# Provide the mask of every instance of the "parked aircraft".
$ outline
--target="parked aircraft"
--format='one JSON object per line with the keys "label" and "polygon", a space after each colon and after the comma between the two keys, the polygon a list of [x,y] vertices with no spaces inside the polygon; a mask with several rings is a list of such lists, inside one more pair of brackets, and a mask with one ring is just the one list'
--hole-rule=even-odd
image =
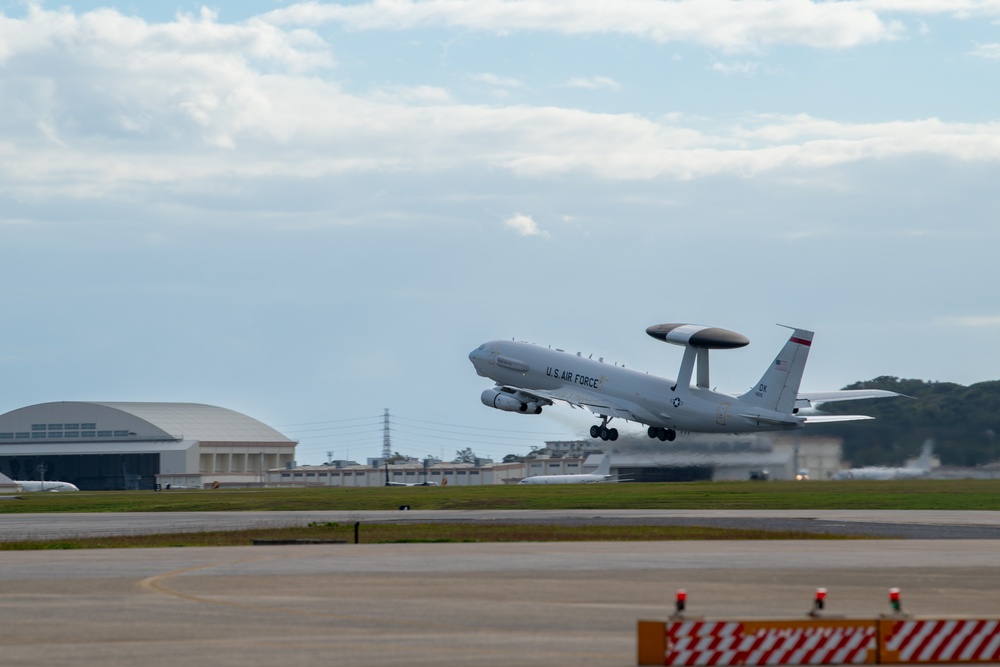
{"label": "parked aircraft", "polygon": [[[894,392],[882,390],[850,390],[798,393],[814,332],[794,327],[791,336],[757,383],[743,395],[730,395],[709,389],[709,350],[734,349],[750,343],[743,335],[725,329],[688,324],[659,324],[645,329],[652,338],[685,347],[677,380],[658,377],[560,350],[523,342],[493,340],[479,346],[468,355],[478,374],[495,381],[497,386],[483,391],[481,401],[490,408],[525,414],[541,414],[543,407],[558,401],[589,410],[602,420],[590,429],[591,437],[616,441],[619,432],[608,424],[615,418],[647,425],[649,437],[673,442],[678,432],[738,433],[800,429],[807,423],[872,419],[862,415],[796,414],[825,402],[899,396]],[[690,385],[697,364],[696,384]]]}
{"label": "parked aircraft", "polygon": [[428,486],[438,486],[435,482],[426,481],[418,483],[412,483],[394,482],[390,481],[388,463],[385,463],[385,486],[397,486],[405,487]]}
{"label": "parked aircraft", "polygon": [[886,467],[874,466],[849,469],[834,473],[833,480],[891,480],[923,477],[929,474],[931,470],[931,460],[933,449],[933,440],[926,440],[923,445],[919,458],[911,465],[900,467]]}
{"label": "parked aircraft", "polygon": [[609,482],[611,477],[610,470],[611,458],[610,454],[605,454],[597,469],[593,473],[579,474],[540,475],[527,477],[518,482],[518,484],[569,484],[592,483]]}
{"label": "parked aircraft", "polygon": [[79,491],[78,487],[72,483],[60,481],[36,481],[14,480],[14,484],[19,485],[22,492],[58,492]]}

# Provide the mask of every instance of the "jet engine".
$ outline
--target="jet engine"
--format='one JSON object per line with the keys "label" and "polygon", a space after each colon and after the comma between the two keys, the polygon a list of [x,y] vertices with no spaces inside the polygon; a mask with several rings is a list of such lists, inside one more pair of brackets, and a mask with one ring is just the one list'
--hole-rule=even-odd
{"label": "jet engine", "polygon": [[525,413],[526,414],[540,414],[543,408],[535,402],[524,402],[512,394],[495,389],[487,389],[482,393],[481,398],[482,403],[486,406],[505,411]]}

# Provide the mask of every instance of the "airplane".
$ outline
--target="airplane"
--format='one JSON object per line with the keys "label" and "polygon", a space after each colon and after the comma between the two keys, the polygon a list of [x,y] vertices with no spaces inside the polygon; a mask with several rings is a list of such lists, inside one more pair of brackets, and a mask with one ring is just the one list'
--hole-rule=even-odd
{"label": "airplane", "polygon": [[610,454],[605,454],[597,469],[593,473],[579,474],[570,474],[540,475],[527,477],[519,481],[518,484],[528,485],[537,484],[564,484],[597,483],[607,482],[611,481],[610,467],[611,463],[611,458]]}
{"label": "airplane", "polygon": [[394,482],[390,481],[388,463],[387,461],[385,464],[385,486],[390,487],[407,487],[430,486],[438,486],[435,482],[426,481],[418,483],[412,483]]}
{"label": "airplane", "polygon": [[923,444],[920,456],[913,464],[902,467],[889,467],[873,466],[849,469],[838,472],[833,475],[832,479],[837,480],[892,480],[917,478],[927,476],[931,470],[931,459],[933,448],[933,441],[928,439]]}
{"label": "airplane", "polygon": [[14,480],[13,483],[21,487],[21,492],[60,492],[79,491],[78,487],[72,483],[60,481],[36,481]]}
{"label": "airplane", "polygon": [[[523,414],[541,414],[543,407],[559,402],[587,409],[602,420],[590,428],[590,437],[616,441],[619,431],[607,425],[615,418],[646,425],[648,437],[672,442],[679,432],[708,433],[739,433],[796,430],[809,423],[873,419],[863,415],[816,415],[814,409],[820,403],[899,396],[897,392],[869,389],[798,393],[814,332],[794,327],[788,340],[752,389],[738,396],[710,390],[709,350],[735,349],[750,344],[745,336],[722,328],[677,323],[648,326],[646,333],[655,339],[685,347],[677,379],[662,378],[584,356],[524,342],[496,340],[483,343],[468,355],[478,375],[492,380],[497,384],[481,394],[482,403],[491,408]],[[697,364],[694,386],[690,385]]]}

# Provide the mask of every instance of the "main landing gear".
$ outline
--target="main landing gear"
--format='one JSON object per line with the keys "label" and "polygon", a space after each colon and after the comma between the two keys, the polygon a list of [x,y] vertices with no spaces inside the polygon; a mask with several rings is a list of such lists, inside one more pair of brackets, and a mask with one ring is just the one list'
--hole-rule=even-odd
{"label": "main landing gear", "polygon": [[608,428],[607,424],[610,420],[606,417],[602,417],[602,424],[599,426],[595,425],[590,428],[590,434],[592,438],[599,438],[605,441],[614,441],[618,439],[619,433],[616,428]]}
{"label": "main landing gear", "polygon": [[662,441],[674,441],[676,437],[676,431],[672,429],[650,426],[647,431],[649,438],[657,438]]}

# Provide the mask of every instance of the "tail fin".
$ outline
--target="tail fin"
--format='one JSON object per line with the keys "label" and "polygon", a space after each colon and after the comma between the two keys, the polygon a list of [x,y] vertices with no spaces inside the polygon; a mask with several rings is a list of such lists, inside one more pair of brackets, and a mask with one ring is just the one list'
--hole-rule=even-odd
{"label": "tail fin", "polygon": [[743,402],[784,413],[791,413],[795,405],[799,388],[806,363],[814,332],[793,327],[793,333],[759,381],[752,389],[740,397]]}
{"label": "tail fin", "polygon": [[594,470],[593,474],[598,475],[606,476],[610,475],[611,455],[606,453],[598,467]]}

